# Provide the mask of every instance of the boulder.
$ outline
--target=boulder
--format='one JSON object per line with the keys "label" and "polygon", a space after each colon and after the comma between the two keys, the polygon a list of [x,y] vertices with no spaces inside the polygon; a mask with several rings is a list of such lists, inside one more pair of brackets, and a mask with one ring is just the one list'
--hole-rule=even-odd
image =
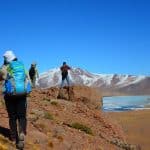
{"label": "boulder", "polygon": [[97,89],[96,91],[96,89],[85,86],[73,86],[71,87],[66,87],[62,88],[59,92],[58,98],[59,98],[71,101],[80,101],[87,105],[89,108],[96,109],[100,109],[102,106],[102,97],[100,93],[100,91],[99,93]]}

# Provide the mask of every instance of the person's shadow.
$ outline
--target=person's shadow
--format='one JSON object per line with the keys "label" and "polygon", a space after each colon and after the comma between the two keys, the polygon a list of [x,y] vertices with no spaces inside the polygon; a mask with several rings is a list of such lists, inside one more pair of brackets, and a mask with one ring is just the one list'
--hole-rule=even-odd
{"label": "person's shadow", "polygon": [[10,139],[10,130],[7,128],[0,126],[0,134],[9,139]]}

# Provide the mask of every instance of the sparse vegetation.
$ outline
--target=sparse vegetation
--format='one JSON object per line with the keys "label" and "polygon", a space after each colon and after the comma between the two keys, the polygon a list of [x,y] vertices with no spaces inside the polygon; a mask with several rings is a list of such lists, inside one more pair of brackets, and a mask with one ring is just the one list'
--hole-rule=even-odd
{"label": "sparse vegetation", "polygon": [[58,104],[58,102],[54,101],[52,101],[51,104],[57,106]]}
{"label": "sparse vegetation", "polygon": [[91,128],[90,128],[85,125],[78,123],[71,123],[73,124],[69,125],[71,127],[82,131],[86,133],[87,134],[93,135]]}
{"label": "sparse vegetation", "polygon": [[52,115],[53,114],[48,113],[50,112],[45,112],[44,117],[46,119],[53,120],[54,119]]}
{"label": "sparse vegetation", "polygon": [[50,102],[52,100],[49,98],[44,97],[43,100],[43,101],[47,101]]}
{"label": "sparse vegetation", "polygon": [[36,113],[33,111],[31,111],[30,114],[34,115]]}
{"label": "sparse vegetation", "polygon": [[0,106],[5,107],[5,103],[3,99],[0,99]]}
{"label": "sparse vegetation", "polygon": [[61,143],[63,141],[63,137],[61,136],[56,137],[58,138]]}
{"label": "sparse vegetation", "polygon": [[48,145],[49,147],[53,148],[54,146],[52,142],[50,141],[49,140]]}

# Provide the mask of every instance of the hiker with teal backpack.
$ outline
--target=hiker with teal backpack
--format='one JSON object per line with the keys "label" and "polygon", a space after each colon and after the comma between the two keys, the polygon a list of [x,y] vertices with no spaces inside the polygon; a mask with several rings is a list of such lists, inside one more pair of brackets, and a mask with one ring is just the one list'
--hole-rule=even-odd
{"label": "hiker with teal backpack", "polygon": [[[12,51],[6,51],[4,55],[3,54],[4,59],[4,63],[0,71],[0,75],[2,80],[4,80],[3,87],[4,101],[5,99],[6,108],[8,113],[10,130],[10,137],[12,141],[16,143],[16,147],[21,150],[24,148],[24,141],[26,133],[27,125],[26,113],[27,107],[27,93],[28,95],[31,91],[31,86],[28,75],[27,74],[25,70],[24,64],[21,61],[20,62]],[[18,121],[18,126],[17,124]]]}

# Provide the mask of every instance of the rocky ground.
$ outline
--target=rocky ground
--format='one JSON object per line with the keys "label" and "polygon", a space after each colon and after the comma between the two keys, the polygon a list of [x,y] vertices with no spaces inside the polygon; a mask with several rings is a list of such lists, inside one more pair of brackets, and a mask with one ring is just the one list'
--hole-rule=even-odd
{"label": "rocky ground", "polygon": [[[121,127],[100,110],[101,105],[101,95],[94,89],[86,87],[77,86],[75,87],[70,87],[69,90],[66,88],[62,89],[60,93],[59,88],[52,88],[44,90],[36,89],[32,92],[28,98],[28,116],[27,114],[28,122],[28,130],[26,140],[25,150],[52,150],[50,149],[59,150],[123,150],[136,150],[140,149],[138,146],[127,143],[126,138]],[[13,150],[15,146],[8,140],[9,136],[8,117],[5,108],[4,102],[1,96],[0,107],[0,135],[0,150]]]}

